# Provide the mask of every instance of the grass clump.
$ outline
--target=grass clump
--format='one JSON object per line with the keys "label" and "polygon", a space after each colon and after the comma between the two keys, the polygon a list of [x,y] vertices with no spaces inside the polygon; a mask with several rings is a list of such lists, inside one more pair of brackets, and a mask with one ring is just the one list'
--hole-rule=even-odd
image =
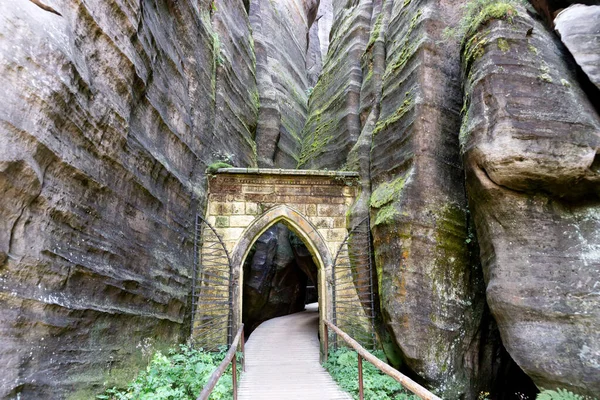
{"label": "grass clump", "polygon": [[[418,397],[406,391],[401,384],[383,373],[369,362],[363,361],[363,372],[364,394],[365,399],[374,400],[416,400]],[[328,359],[323,365],[343,390],[351,394],[354,399],[358,399],[358,366],[357,353],[350,349],[344,347],[329,353]],[[373,353],[383,361],[387,361],[382,351],[377,351]]]}
{"label": "grass clump", "polygon": [[[194,349],[185,345],[180,345],[178,349],[171,349],[166,356],[159,352],[155,353],[145,371],[141,372],[136,379],[125,388],[121,389],[114,387],[97,396],[96,399],[117,400],[195,400],[212,374],[226,355],[227,348],[223,348],[220,352],[214,353]],[[222,376],[212,393],[210,399],[215,400],[232,399],[233,389],[230,370]]]}

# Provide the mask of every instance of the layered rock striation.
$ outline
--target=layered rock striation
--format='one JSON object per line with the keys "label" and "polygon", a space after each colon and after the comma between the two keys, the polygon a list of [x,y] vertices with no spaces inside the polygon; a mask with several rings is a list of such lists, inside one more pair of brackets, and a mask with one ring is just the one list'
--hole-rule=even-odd
{"label": "layered rock striation", "polygon": [[[234,165],[356,170],[361,174],[361,194],[347,217],[351,227],[370,215],[381,310],[380,339],[391,361],[446,399],[477,398],[481,390],[502,397],[526,373],[539,388],[561,387],[592,396],[600,392],[600,300],[598,296],[600,269],[600,122],[596,86],[595,7],[572,6],[557,17],[555,26],[567,48],[551,30],[555,14],[572,1],[531,0],[541,16],[511,0],[467,3],[458,0],[246,1],[233,0],[104,2],[9,0],[0,17],[0,236],[0,361],[6,367],[0,379],[0,397],[41,398],[90,398],[106,384],[118,385],[138,370],[148,351],[185,340],[189,331],[194,214],[202,213],[206,197],[205,170],[219,161]],[[315,274],[308,252],[278,227],[259,240],[247,274],[248,316],[254,321],[300,309],[307,278]]]}
{"label": "layered rock striation", "polygon": [[281,1],[257,0],[250,3],[250,17],[256,52],[260,108],[256,138],[259,166],[267,167],[296,168],[301,148],[301,135],[307,116],[307,101],[316,76],[320,73],[323,55],[320,43],[320,38],[328,34],[329,12],[323,8],[318,21],[311,29],[318,13],[319,2],[306,0],[285,0]]}
{"label": "layered rock striation", "polygon": [[504,345],[513,358],[540,388],[562,387],[582,394],[595,395],[600,392],[600,320],[598,291],[600,231],[600,172],[598,168],[600,143],[600,118],[578,83],[573,66],[566,62],[565,52],[558,40],[522,8],[509,6],[504,13],[472,30],[465,39],[463,62],[465,81],[465,100],[461,144],[466,172],[469,201],[477,230],[489,307],[498,324]]}
{"label": "layered rock striation", "polygon": [[199,2],[48,2],[58,13],[49,12],[28,1],[8,1],[0,18],[0,200],[0,359],[4,372],[0,378],[0,397],[40,398],[93,397],[105,380],[112,384],[131,377],[143,360],[136,346],[153,342],[158,347],[187,337],[194,214],[201,211],[205,193],[204,169],[215,160],[246,166],[256,165],[252,134],[257,118],[255,70],[248,19],[242,4],[234,1]]}

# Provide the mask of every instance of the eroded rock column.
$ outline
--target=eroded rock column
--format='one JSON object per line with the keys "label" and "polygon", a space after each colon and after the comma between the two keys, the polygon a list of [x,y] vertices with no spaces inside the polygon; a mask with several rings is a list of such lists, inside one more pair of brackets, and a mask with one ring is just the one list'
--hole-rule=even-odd
{"label": "eroded rock column", "polygon": [[540,388],[563,387],[582,394],[595,395],[600,392],[600,280],[600,165],[598,152],[600,147],[600,118],[581,89],[557,39],[522,8],[507,8],[502,19],[487,22],[466,37],[463,58],[466,103],[461,138],[469,199],[477,230],[487,288],[486,293],[489,306],[499,326],[503,342],[512,357]]}

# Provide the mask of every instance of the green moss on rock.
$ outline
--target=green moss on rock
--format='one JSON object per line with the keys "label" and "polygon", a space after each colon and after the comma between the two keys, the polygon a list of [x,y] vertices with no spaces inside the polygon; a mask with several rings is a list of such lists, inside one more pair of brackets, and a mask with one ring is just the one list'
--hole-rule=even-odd
{"label": "green moss on rock", "polygon": [[386,119],[382,121],[378,121],[378,122],[373,132],[373,135],[376,135],[383,130],[387,128],[402,118],[409,111],[413,104],[413,98],[408,91],[405,99],[401,105],[391,116]]}

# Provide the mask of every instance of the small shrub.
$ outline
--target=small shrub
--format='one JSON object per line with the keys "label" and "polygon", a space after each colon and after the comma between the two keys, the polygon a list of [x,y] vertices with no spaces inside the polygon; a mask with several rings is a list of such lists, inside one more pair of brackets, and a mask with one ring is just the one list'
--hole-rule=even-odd
{"label": "small shrub", "polygon": [[220,161],[210,164],[207,168],[207,173],[212,174],[216,173],[220,168],[229,168],[234,167],[230,164],[225,162]]}
{"label": "small shrub", "polygon": [[[146,369],[132,382],[125,389],[111,388],[96,397],[97,399],[116,400],[195,400],[216,368],[224,358],[227,351],[226,347],[216,354],[195,349],[181,344],[178,349],[171,349],[166,356],[159,352],[155,353]],[[212,393],[210,399],[215,400],[232,399],[232,387],[231,372],[229,371],[222,376]]]}
{"label": "small shrub", "polygon": [[[365,399],[374,400],[417,400],[418,397],[405,391],[400,383],[386,375],[370,363],[363,360],[363,373],[364,395]],[[323,365],[343,390],[351,394],[354,399],[358,399],[358,361],[356,352],[346,348],[341,348],[330,353],[327,361]],[[379,351],[374,353],[380,359],[385,360],[383,352]]]}

